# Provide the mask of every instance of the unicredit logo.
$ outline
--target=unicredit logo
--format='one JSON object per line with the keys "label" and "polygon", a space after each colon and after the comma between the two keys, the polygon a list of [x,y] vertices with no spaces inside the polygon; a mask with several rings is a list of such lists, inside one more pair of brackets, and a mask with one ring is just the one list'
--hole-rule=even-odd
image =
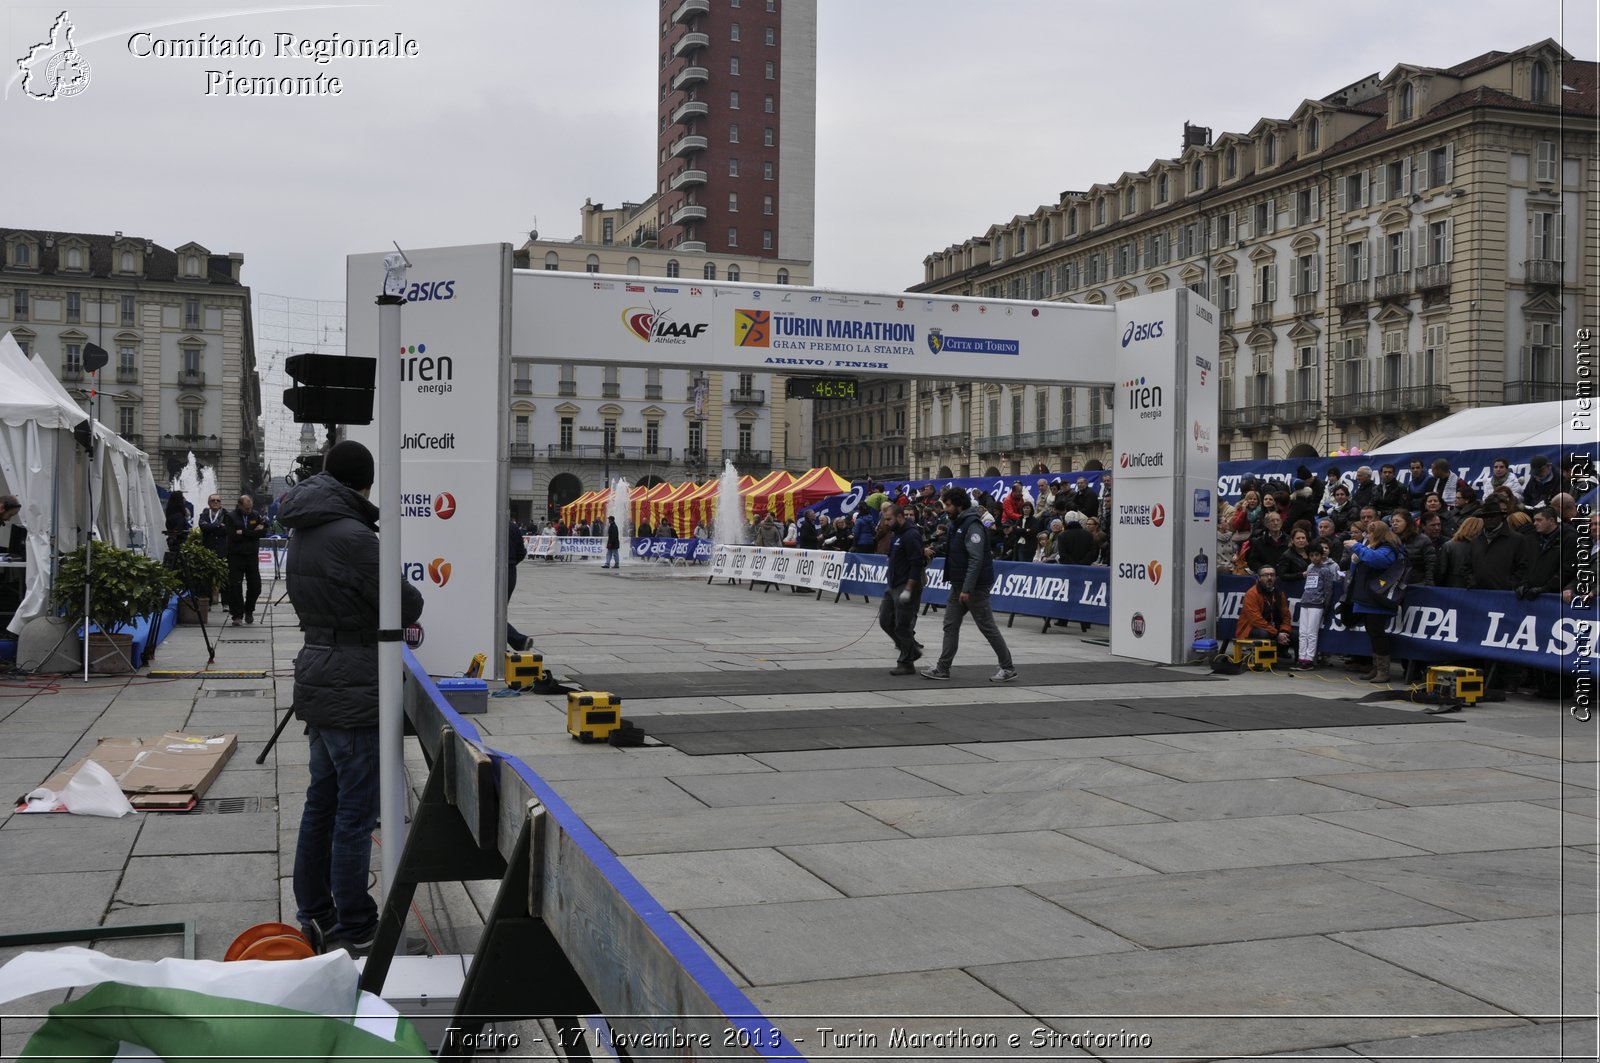
{"label": "unicredit logo", "polygon": [[434,515],[438,518],[448,520],[453,516],[456,510],[456,501],[451,493],[441,493],[435,496],[432,506]]}
{"label": "unicredit logo", "polygon": [[420,450],[456,450],[455,433],[449,432],[435,435],[419,432],[405,435],[402,440],[401,450],[413,449]]}
{"label": "unicredit logo", "polygon": [[1136,468],[1161,468],[1165,466],[1164,453],[1160,452],[1151,453],[1147,452],[1123,452],[1120,456],[1119,462],[1122,469]]}

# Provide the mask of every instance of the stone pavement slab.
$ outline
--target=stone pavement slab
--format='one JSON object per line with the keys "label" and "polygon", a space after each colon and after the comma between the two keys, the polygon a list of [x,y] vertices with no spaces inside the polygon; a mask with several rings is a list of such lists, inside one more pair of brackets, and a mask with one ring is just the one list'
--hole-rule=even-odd
{"label": "stone pavement slab", "polygon": [[78,871],[52,872],[44,869],[32,874],[8,874],[4,926],[14,933],[45,929],[65,929],[99,926],[123,875],[121,867],[111,871]]}
{"label": "stone pavement slab", "polygon": [[650,809],[654,812],[664,812],[677,809],[706,809],[706,805],[668,779],[646,778],[642,779],[606,779],[565,781],[560,784],[558,792],[584,818],[605,812]]}
{"label": "stone pavement slab", "polygon": [[1225,819],[1384,807],[1391,807],[1376,799],[1294,779],[1257,779],[1211,782],[1168,782],[1134,785],[1095,787],[1095,794],[1175,820]]}
{"label": "stone pavement slab", "polygon": [[227,814],[166,814],[149,816],[132,854],[139,857],[185,855],[190,854],[276,853],[278,846],[278,814],[274,811]]}
{"label": "stone pavement slab", "polygon": [[665,908],[673,910],[749,905],[841,897],[840,891],[806,871],[780,852],[770,849],[735,849],[704,852],[643,855],[624,858],[624,864]]}
{"label": "stone pavement slab", "polygon": [[[870,897],[684,911],[684,917],[755,985],[936,969],[1128,950],[1133,945],[1023,890],[1003,886],[999,888],[917,893],[899,897]],[[948,932],[956,925],[964,930],[959,937]]]}
{"label": "stone pavement slab", "polygon": [[1500,803],[1313,813],[1315,818],[1435,853],[1542,847],[1567,843],[1571,839],[1593,835],[1593,823],[1584,818],[1524,802],[1504,802]]}
{"label": "stone pavement slab", "polygon": [[1576,764],[1553,761],[1545,764],[1507,764],[1504,769],[1508,772],[1593,790],[1600,787],[1600,778],[1597,778],[1594,764]]}
{"label": "stone pavement slab", "polygon": [[1306,863],[1420,854],[1421,850],[1301,816],[1275,816],[1243,819],[1141,824],[1107,827],[1073,828],[1067,834],[1161,871],[1174,872]]}
{"label": "stone pavement slab", "polygon": [[1173,752],[1175,735],[1163,735],[1158,738],[1133,736],[1066,738],[958,745],[954,748],[965,750],[989,761],[1036,760],[1089,757],[1108,757]]}
{"label": "stone pavement slab", "polygon": [[848,896],[861,896],[1016,885],[1072,879],[1151,874],[1150,869],[1057,833],[1036,831],[947,838],[925,838],[786,846],[779,851]]}
{"label": "stone pavement slab", "polygon": [[1576,849],[1543,848],[1440,855],[1325,864],[1328,870],[1434,904],[1474,919],[1489,920],[1596,910],[1596,855]]}
{"label": "stone pavement slab", "polygon": [[915,746],[883,746],[750,754],[752,759],[779,771],[795,771],[894,766],[913,764],[988,763],[978,752],[953,747],[919,745]]}
{"label": "stone pavement slab", "polygon": [[1295,749],[1268,748],[1264,749],[1212,750],[1202,755],[1182,753],[1111,758],[1116,761],[1157,775],[1186,782],[1201,782],[1252,779],[1275,779],[1363,771],[1363,766]]}
{"label": "stone pavement slab", "polygon": [[1365,927],[1387,927],[1463,921],[1460,914],[1316,867],[1295,865],[1288,866],[1152,875],[1141,878],[1034,884],[1030,890],[1140,945],[1157,948],[1292,937]]}
{"label": "stone pavement slab", "polygon": [[1065,789],[1041,792],[1011,792],[991,794],[850,802],[856,807],[904,833],[916,837],[972,835],[979,836],[998,831],[1050,831],[1072,827],[1160,821],[1159,815],[1083,791]]}
{"label": "stone pavement slab", "polygon": [[[43,830],[0,830],[0,876],[122,870],[143,826],[136,815],[118,820],[97,818],[91,826],[67,831]],[[70,818],[65,814],[50,813],[36,814],[30,813],[20,818]]]}
{"label": "stone pavement slab", "polygon": [[1470,742],[1450,741],[1414,742],[1377,744],[1346,744],[1321,748],[1305,747],[1324,756],[1344,760],[1382,770],[1406,770],[1481,767],[1504,767],[1514,765],[1549,765],[1554,763],[1549,757],[1529,752],[1497,748]]}
{"label": "stone pavement slab", "polygon": [[845,801],[884,798],[948,795],[950,791],[904,770],[890,767],[810,771],[772,772],[768,770],[759,775],[738,775],[675,777],[676,784],[712,807],[737,807],[768,804],[793,804],[835,800]]}
{"label": "stone pavement slab", "polygon": [[[1194,751],[1227,751],[1276,748],[1306,749],[1316,746],[1329,746],[1339,744],[1360,744],[1358,739],[1340,737],[1340,729],[1319,730],[1296,728],[1284,728],[1243,731],[1224,731],[1168,734],[1158,737],[1162,744]],[[1169,750],[1154,750],[1150,752],[1172,752]]]}
{"label": "stone pavement slab", "polygon": [[1060,761],[1017,761],[980,765],[913,766],[902,769],[954,792],[969,794],[1076,789],[1087,790],[1109,785],[1159,782],[1162,777],[1104,758],[1086,757]]}
{"label": "stone pavement slab", "polygon": [[116,895],[120,902],[139,905],[218,901],[251,901],[278,896],[278,860],[272,853],[232,853],[228,854],[198,854],[178,856],[134,856],[129,861]]}
{"label": "stone pavement slab", "polygon": [[1530,1060],[1593,1059],[1600,1055],[1596,1024],[1593,1020],[1556,1023],[1533,1023],[1500,1029],[1361,1043],[1351,1046],[1352,1051],[1377,1063],[1403,1063],[1420,1059],[1469,1059],[1476,1063],[1517,1063]]}
{"label": "stone pavement slab", "polygon": [[597,744],[585,748],[578,743],[578,752],[571,754],[551,754],[524,758],[529,767],[545,779],[553,782],[578,779],[664,777],[673,777],[727,773],[772,773],[767,766],[742,755],[719,757],[691,757],[672,749],[657,747],[623,749]]}
{"label": "stone pavement slab", "polygon": [[1491,768],[1460,768],[1387,772],[1370,772],[1321,776],[1303,776],[1306,780],[1404,805],[1496,803],[1583,796],[1582,788],[1532,778],[1507,770]]}
{"label": "stone pavement slab", "polygon": [[1594,1009],[1596,988],[1593,946],[1597,919],[1590,913],[1584,915],[1535,917],[1372,932],[1340,933],[1334,939],[1506,1010],[1533,1016],[1582,1015]]}
{"label": "stone pavement slab", "polygon": [[585,818],[612,850],[620,855],[763,847],[814,842],[898,838],[904,835],[861,811],[839,802],[828,802],[644,813],[634,810],[593,814]]}

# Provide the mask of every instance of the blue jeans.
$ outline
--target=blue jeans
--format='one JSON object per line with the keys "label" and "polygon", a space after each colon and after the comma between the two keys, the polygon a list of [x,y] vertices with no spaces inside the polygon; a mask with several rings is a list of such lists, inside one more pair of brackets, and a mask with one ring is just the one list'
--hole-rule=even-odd
{"label": "blue jeans", "polygon": [[311,777],[301,821],[294,865],[294,889],[300,924],[308,927],[314,919],[327,940],[363,941],[369,938],[378,921],[378,907],[368,889],[373,834],[379,815],[379,759],[377,726],[345,729],[309,727]]}
{"label": "blue jeans", "polygon": [[611,567],[620,568],[620,553],[619,549],[608,549],[605,552],[603,567]]}

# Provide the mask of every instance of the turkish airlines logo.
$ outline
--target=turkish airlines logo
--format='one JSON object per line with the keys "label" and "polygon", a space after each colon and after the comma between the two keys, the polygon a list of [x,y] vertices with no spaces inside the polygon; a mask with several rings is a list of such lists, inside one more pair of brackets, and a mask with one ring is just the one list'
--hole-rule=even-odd
{"label": "turkish airlines logo", "polygon": [[435,496],[432,507],[435,516],[444,520],[450,519],[456,511],[456,501],[451,493],[441,493]]}
{"label": "turkish airlines logo", "polygon": [[442,587],[448,584],[453,566],[445,559],[440,557],[432,560],[429,564],[427,569],[429,578],[437,585]]}

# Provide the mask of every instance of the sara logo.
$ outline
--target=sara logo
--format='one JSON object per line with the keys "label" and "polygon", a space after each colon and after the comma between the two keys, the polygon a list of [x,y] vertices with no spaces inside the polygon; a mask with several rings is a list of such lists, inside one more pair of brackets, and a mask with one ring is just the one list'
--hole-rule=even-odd
{"label": "sara logo", "polygon": [[771,337],[771,312],[766,310],[735,309],[734,314],[735,345],[743,347],[769,347]]}
{"label": "sara logo", "polygon": [[944,344],[944,338],[941,329],[937,328],[928,328],[927,342],[931,353],[935,355],[939,354],[943,350]]}
{"label": "sara logo", "polygon": [[408,303],[451,300],[455,296],[455,279],[441,281],[429,282],[417,282],[410,284],[405,293],[404,297]]}
{"label": "sara logo", "polygon": [[683,344],[689,339],[701,336],[709,326],[705,323],[677,323],[666,320],[666,313],[651,306],[647,307],[630,307],[622,310],[622,321],[629,332],[644,342],[672,343]]}
{"label": "sara logo", "polygon": [[1158,321],[1140,324],[1130,321],[1121,339],[1121,345],[1124,349],[1133,343],[1156,338],[1160,338],[1163,334],[1164,321]]}
{"label": "sara logo", "polygon": [[419,561],[407,562],[403,565],[403,575],[411,582],[421,582],[426,578],[441,588],[447,584],[451,578],[452,564],[443,557],[437,557],[425,564]]}
{"label": "sara logo", "polygon": [[432,508],[434,515],[440,519],[449,520],[456,512],[456,501],[451,493],[439,493],[434,499]]}
{"label": "sara logo", "polygon": [[1159,561],[1153,560],[1144,564],[1123,562],[1118,565],[1117,574],[1119,579],[1146,580],[1153,584],[1159,585],[1163,569]]}

